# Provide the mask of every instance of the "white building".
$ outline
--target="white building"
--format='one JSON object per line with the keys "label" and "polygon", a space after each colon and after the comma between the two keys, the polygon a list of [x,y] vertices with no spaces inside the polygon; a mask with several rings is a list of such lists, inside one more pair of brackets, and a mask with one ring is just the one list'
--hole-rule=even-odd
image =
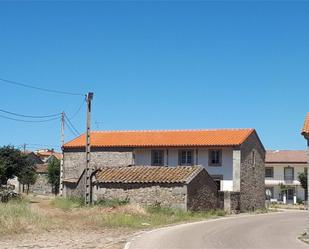
{"label": "white building", "polygon": [[270,193],[271,201],[277,202],[290,203],[296,204],[298,200],[305,200],[305,193],[299,181],[298,176],[299,174],[307,171],[307,158],[306,151],[298,150],[270,150],[266,152],[265,167],[265,184],[266,192]]}

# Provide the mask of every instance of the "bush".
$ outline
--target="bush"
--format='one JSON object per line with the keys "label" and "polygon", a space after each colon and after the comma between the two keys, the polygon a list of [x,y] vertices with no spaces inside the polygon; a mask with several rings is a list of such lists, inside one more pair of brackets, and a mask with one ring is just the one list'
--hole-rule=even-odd
{"label": "bush", "polygon": [[16,199],[20,198],[20,195],[14,192],[14,189],[10,186],[6,185],[2,185],[1,187],[0,185],[0,202],[8,202],[9,200]]}
{"label": "bush", "polygon": [[102,199],[104,200],[100,200],[95,203],[95,205],[97,205],[105,207],[114,207],[121,206],[129,204],[129,199],[122,200],[118,199]]}

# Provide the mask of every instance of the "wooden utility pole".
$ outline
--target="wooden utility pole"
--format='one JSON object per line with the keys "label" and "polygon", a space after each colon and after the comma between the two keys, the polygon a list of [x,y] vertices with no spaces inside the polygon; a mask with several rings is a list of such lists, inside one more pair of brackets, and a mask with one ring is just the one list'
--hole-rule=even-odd
{"label": "wooden utility pole", "polygon": [[63,196],[63,175],[64,155],[63,151],[64,139],[64,131],[65,119],[64,121],[65,117],[64,112],[62,112],[61,115],[61,143],[62,153],[62,157],[60,163],[60,184],[59,188],[60,186],[59,192],[60,196]]}
{"label": "wooden utility pole", "polygon": [[86,160],[85,179],[85,204],[87,205],[91,204],[92,200],[91,191],[91,187],[92,183],[91,182],[91,178],[92,170],[90,166],[90,141],[90,137],[91,117],[91,103],[93,99],[93,93],[91,92],[90,91],[87,95],[86,99],[87,103],[87,110],[86,129]]}

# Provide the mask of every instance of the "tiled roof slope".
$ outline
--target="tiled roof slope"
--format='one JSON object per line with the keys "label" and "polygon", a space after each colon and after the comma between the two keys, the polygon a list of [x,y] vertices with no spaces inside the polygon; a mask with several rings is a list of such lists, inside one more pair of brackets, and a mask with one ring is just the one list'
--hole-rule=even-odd
{"label": "tiled roof slope", "polygon": [[48,164],[36,164],[35,169],[37,174],[38,173],[48,173]]}
{"label": "tiled roof slope", "polygon": [[265,163],[307,163],[307,156],[306,151],[300,150],[268,150],[266,153]]}
{"label": "tiled roof slope", "polygon": [[309,112],[308,112],[306,117],[305,120],[304,125],[302,131],[302,135],[306,135],[305,134],[309,135]]}
{"label": "tiled roof slope", "polygon": [[175,167],[155,166],[128,166],[126,167],[105,167],[96,173],[96,181],[102,183],[189,183],[197,174],[203,170],[203,167],[199,166],[179,166]]}
{"label": "tiled roof slope", "polygon": [[[241,145],[247,138],[251,134],[256,130],[253,129],[218,129],[214,130],[174,130],[152,131],[111,131],[91,132],[91,147],[144,147],[167,146],[171,147],[176,146],[234,146]],[[65,144],[63,148],[78,147],[85,147],[85,134],[84,134]]]}

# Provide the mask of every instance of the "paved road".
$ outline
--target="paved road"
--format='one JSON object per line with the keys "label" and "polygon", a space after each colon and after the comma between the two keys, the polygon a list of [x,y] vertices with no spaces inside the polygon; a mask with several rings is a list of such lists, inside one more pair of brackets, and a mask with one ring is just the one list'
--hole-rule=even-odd
{"label": "paved road", "polygon": [[165,228],[142,234],[136,237],[126,245],[126,248],[133,249],[202,249],[206,248],[217,249],[296,249],[309,249],[308,245],[296,239],[303,231],[305,227],[309,225],[308,220],[308,213],[303,211],[289,211],[282,213],[276,213],[261,215],[255,215],[231,217],[203,222],[188,224]]}

